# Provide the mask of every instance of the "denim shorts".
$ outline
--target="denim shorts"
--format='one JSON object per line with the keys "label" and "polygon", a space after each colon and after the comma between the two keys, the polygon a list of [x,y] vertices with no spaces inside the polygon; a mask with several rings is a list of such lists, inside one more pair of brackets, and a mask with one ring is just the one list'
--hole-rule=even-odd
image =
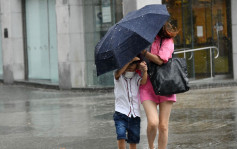
{"label": "denim shorts", "polygon": [[126,143],[138,144],[140,140],[140,121],[141,123],[140,117],[133,117],[129,118],[129,117],[121,113],[117,112],[115,112],[113,116],[115,124],[117,136],[117,140],[124,139],[128,142]]}

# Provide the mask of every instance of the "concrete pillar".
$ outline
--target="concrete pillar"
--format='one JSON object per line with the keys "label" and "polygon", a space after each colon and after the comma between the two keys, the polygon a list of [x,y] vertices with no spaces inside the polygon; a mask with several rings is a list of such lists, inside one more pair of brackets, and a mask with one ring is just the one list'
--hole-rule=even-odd
{"label": "concrete pillar", "polygon": [[162,4],[162,1],[160,0],[123,0],[123,13],[125,16],[128,12],[139,9],[145,6],[145,5],[154,4]]}
{"label": "concrete pillar", "polygon": [[237,8],[237,1],[235,0],[231,0],[231,13],[232,17],[231,15],[232,21],[232,47],[233,51],[232,49],[233,54],[232,52],[233,58],[233,76],[234,80],[237,80],[237,35],[236,37],[237,33],[237,14],[236,16],[237,11],[236,6]]}
{"label": "concrete pillar", "polygon": [[84,32],[83,17],[84,19],[82,0],[75,0],[71,1],[67,0],[56,0],[56,11],[57,19],[58,47],[59,81],[59,87],[62,88],[67,89],[81,87],[85,87],[86,83],[86,72],[85,68],[86,62],[85,45],[84,38]]}
{"label": "concrete pillar", "polygon": [[[25,73],[24,62],[24,56],[23,39],[22,18],[22,5],[20,0],[0,0],[1,8],[1,21],[2,39],[2,43],[3,71],[3,79],[4,83],[13,83],[15,79],[16,80],[23,80],[24,78]],[[8,37],[4,37],[4,30],[8,32]]]}

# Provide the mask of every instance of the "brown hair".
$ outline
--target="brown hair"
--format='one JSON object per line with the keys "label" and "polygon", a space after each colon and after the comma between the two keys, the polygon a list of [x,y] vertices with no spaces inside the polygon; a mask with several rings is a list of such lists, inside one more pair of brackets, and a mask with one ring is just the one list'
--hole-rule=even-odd
{"label": "brown hair", "polygon": [[172,23],[166,22],[161,29],[158,34],[161,38],[174,38],[179,32],[179,30],[175,27],[170,24]]}

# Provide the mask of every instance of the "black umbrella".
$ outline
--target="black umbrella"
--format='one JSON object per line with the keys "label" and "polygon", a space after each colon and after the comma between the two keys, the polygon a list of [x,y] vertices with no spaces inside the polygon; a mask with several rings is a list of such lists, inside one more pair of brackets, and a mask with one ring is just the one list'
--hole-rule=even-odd
{"label": "black umbrella", "polygon": [[109,29],[105,36],[99,41],[95,48],[95,61],[97,72],[97,76],[113,70],[121,68],[130,61],[144,49],[151,44],[159,31],[170,16],[165,5],[154,4],[156,5],[148,5],[138,10],[133,11],[128,14],[121,20]]}

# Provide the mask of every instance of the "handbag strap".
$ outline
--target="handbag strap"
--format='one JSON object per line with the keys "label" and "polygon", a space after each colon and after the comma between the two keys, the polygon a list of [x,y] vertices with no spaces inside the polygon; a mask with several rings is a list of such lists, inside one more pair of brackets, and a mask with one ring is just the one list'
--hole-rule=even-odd
{"label": "handbag strap", "polygon": [[160,44],[160,49],[162,45],[162,39],[161,37]]}
{"label": "handbag strap", "polygon": [[[147,58],[143,57],[142,56],[142,60],[147,61],[145,62],[149,63],[149,60]],[[147,51],[150,52],[151,52],[151,46],[152,45],[148,46]],[[160,47],[161,49],[163,39],[161,38],[160,43]],[[172,59],[174,56],[174,51],[172,54]]]}
{"label": "handbag strap", "polygon": [[[161,37],[160,44],[160,49],[162,45],[162,39]],[[174,56],[174,51],[172,54],[172,59]]]}
{"label": "handbag strap", "polygon": [[[162,45],[162,39],[161,37],[160,44],[160,49]],[[173,50],[172,57],[173,59],[174,56],[174,52]]]}

